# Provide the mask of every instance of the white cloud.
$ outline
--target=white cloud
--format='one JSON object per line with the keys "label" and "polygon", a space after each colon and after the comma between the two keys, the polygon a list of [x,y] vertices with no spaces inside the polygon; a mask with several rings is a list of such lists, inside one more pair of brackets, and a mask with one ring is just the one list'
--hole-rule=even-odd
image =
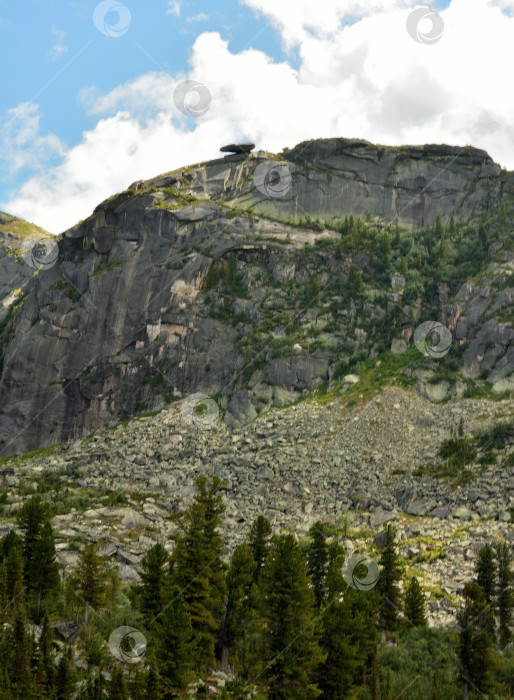
{"label": "white cloud", "polygon": [[54,134],[42,135],[40,128],[40,115],[38,105],[29,102],[25,102],[7,111],[5,116],[0,122],[0,161],[11,177],[26,167],[37,170],[41,170],[57,157],[64,155],[64,146]]}
{"label": "white cloud", "polygon": [[[217,32],[203,32],[194,43],[189,74],[172,76],[150,72],[103,95],[92,87],[79,93],[88,113],[101,118],[95,128],[85,133],[82,143],[68,151],[60,165],[30,179],[3,209],[28,218],[56,233],[90,214],[96,203],[133,182],[191,163],[219,156],[219,146],[241,139],[254,141],[258,148],[277,151],[306,139],[333,136],[359,137],[383,144],[443,143],[484,148],[500,164],[514,169],[514,135],[511,128],[511,116],[514,112],[514,95],[505,84],[503,67],[514,65],[513,19],[506,12],[514,0],[453,0],[449,8],[441,13],[445,23],[443,37],[434,45],[417,44],[406,31],[406,19],[417,2],[406,0],[317,0],[245,0],[246,4],[265,14],[281,31],[286,46],[297,49],[300,60],[297,71],[287,62],[278,63],[262,52],[250,48],[235,55]],[[209,111],[193,124],[173,106],[173,92],[178,82],[188,78],[203,82],[213,95]]]}
{"label": "white cloud", "polygon": [[168,0],[166,14],[173,14],[180,17],[181,5],[179,0]]}
{"label": "white cloud", "polygon": [[198,14],[191,16],[187,17],[186,20],[187,23],[196,22],[207,21],[209,18],[208,14],[202,13],[198,13]]}
{"label": "white cloud", "polygon": [[53,45],[48,54],[51,60],[55,61],[62,55],[68,52],[68,48],[64,41],[66,34],[64,30],[61,30],[54,26],[52,26],[51,33],[55,40]]}

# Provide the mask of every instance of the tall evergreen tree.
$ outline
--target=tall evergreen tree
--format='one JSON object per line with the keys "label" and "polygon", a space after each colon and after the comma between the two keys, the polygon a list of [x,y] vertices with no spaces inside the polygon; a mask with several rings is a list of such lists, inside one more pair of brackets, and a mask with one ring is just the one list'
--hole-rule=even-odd
{"label": "tall evergreen tree", "polygon": [[171,598],[155,626],[154,641],[155,657],[161,681],[160,687],[163,700],[170,700],[176,697],[178,692],[183,692],[191,678],[193,659],[193,648],[191,620],[181,590],[175,585],[171,592]]}
{"label": "tall evergreen tree", "polygon": [[495,597],[495,577],[496,573],[495,558],[495,554],[493,549],[489,544],[480,549],[477,562],[475,567],[476,581],[483,591],[485,600],[489,605],[492,605]]}
{"label": "tall evergreen tree", "polygon": [[314,679],[316,668],[326,658],[319,645],[320,626],[316,618],[315,597],[311,587],[302,551],[291,535],[283,535],[276,538],[262,573],[263,597],[262,601],[265,624],[264,649],[265,675],[268,686],[268,696],[270,700],[295,700],[300,697],[306,700],[318,697],[320,692]]}
{"label": "tall evergreen tree", "polygon": [[71,667],[70,659],[71,649],[66,649],[63,653],[58,665],[55,684],[55,700],[68,700],[73,697],[73,693],[76,686],[74,679],[74,674]]}
{"label": "tall evergreen tree", "polygon": [[226,575],[227,601],[223,621],[220,632],[220,640],[222,648],[222,671],[227,672],[228,668],[229,651],[234,649],[237,660],[240,641],[245,637],[250,616],[250,605],[249,601],[254,572],[257,566],[248,543],[243,543],[237,547],[233,554],[230,566]]}
{"label": "tall evergreen tree", "polygon": [[[494,609],[496,586],[496,574],[495,553],[491,546],[487,545],[480,549],[477,561],[475,566],[476,582],[481,588],[484,594],[484,600],[492,613]],[[494,640],[495,634],[495,623],[494,614],[488,614],[484,616],[489,626],[487,630]]]}
{"label": "tall evergreen tree", "polygon": [[389,631],[396,629],[399,619],[399,613],[401,605],[401,592],[399,586],[399,582],[401,579],[401,569],[395,545],[395,533],[390,524],[386,529],[386,536],[381,555],[380,562],[380,574],[376,588],[379,596],[378,610],[379,614],[379,623],[385,629]]}
{"label": "tall evergreen tree", "polygon": [[147,552],[142,561],[142,569],[140,575],[142,580],[142,584],[140,588],[141,594],[141,612],[150,619],[159,614],[164,607],[166,599],[169,594],[169,559],[168,554],[161,543],[157,543]]}
{"label": "tall evergreen tree", "polygon": [[251,527],[249,534],[249,545],[254,559],[256,563],[256,567],[254,573],[254,580],[257,581],[261,570],[265,563],[270,549],[272,529],[268,520],[261,514],[254,522]]}
{"label": "tall evergreen tree", "polygon": [[503,649],[512,639],[512,624],[514,604],[514,598],[513,575],[511,571],[511,555],[509,545],[504,542],[498,544],[496,549],[497,571],[497,591],[496,604],[499,626],[499,643]]}
{"label": "tall evergreen tree", "polygon": [[23,535],[23,554],[24,562],[25,580],[28,590],[33,589],[37,584],[36,577],[37,573],[34,568],[33,563],[35,556],[36,558],[42,528],[45,521],[50,519],[51,513],[49,504],[42,500],[41,495],[37,494],[27,500],[17,514],[18,523]]}
{"label": "tall evergreen tree", "polygon": [[311,539],[307,552],[308,571],[312,581],[317,607],[320,608],[327,598],[326,581],[328,571],[329,557],[328,547],[326,539],[324,522],[318,521],[310,527],[308,535]]}
{"label": "tall evergreen tree", "polygon": [[425,607],[425,597],[421,587],[416,577],[413,576],[410,580],[405,593],[404,607],[404,611],[407,622],[414,627],[425,627],[427,623]]}
{"label": "tall evergreen tree", "polygon": [[128,700],[128,695],[123,666],[117,665],[113,671],[109,687],[108,700]]}
{"label": "tall evergreen tree", "polygon": [[106,604],[105,592],[106,588],[106,572],[104,560],[97,554],[96,545],[93,542],[84,548],[80,555],[75,574],[76,574],[79,594],[82,600],[85,604],[85,624],[88,625],[88,615],[89,605],[96,607],[100,607]]}
{"label": "tall evergreen tree", "polygon": [[460,628],[458,653],[462,669],[461,676],[464,687],[464,697],[467,697],[470,684],[475,687],[482,693],[487,693],[491,688],[492,646],[491,625],[492,609],[486,600],[483,588],[474,582],[464,584],[463,594],[464,598],[464,608],[458,613],[457,618]]}
{"label": "tall evergreen tree", "polygon": [[218,492],[221,482],[216,476],[208,486],[206,477],[198,477],[197,482],[198,492],[190,506],[180,519],[182,532],[176,539],[170,566],[172,583],[182,590],[191,621],[193,634],[196,644],[196,662],[205,668],[210,668],[214,663],[214,647],[224,608],[225,583],[224,579],[226,567],[221,558],[224,551],[224,544],[218,530],[225,507]]}
{"label": "tall evergreen tree", "polygon": [[17,547],[12,547],[9,551],[5,562],[6,566],[7,596],[10,601],[19,600],[24,589],[24,575],[23,560],[20,549]]}
{"label": "tall evergreen tree", "polygon": [[55,541],[51,521],[47,520],[42,524],[38,541],[35,548],[30,566],[31,567],[30,578],[32,582],[32,586],[38,597],[38,610],[41,603],[42,597],[48,595],[59,588],[60,584],[60,578],[58,565],[56,556]]}
{"label": "tall evergreen tree", "polygon": [[343,601],[333,600],[326,608],[322,616],[323,627],[321,646],[326,655],[324,663],[317,670],[318,684],[324,698],[328,700],[345,700],[351,696],[351,690],[363,685],[366,677],[371,672],[372,662],[376,647],[376,633],[373,621],[375,596],[372,591],[366,593],[347,587]]}
{"label": "tall evergreen tree", "polygon": [[347,587],[343,576],[342,569],[346,554],[344,547],[338,542],[334,540],[328,544],[328,567],[326,579],[326,589],[327,601],[330,601],[339,596]]}

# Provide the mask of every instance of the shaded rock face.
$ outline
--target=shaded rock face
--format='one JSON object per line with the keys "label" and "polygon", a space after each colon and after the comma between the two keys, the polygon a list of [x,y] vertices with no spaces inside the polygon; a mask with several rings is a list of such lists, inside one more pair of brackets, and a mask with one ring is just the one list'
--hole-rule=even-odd
{"label": "shaded rock face", "polygon": [[[500,202],[513,188],[514,180],[499,169],[483,151],[434,146],[388,149],[343,139],[328,139],[301,144],[278,160],[261,152],[237,156],[235,161],[215,160],[142,182],[99,205],[90,218],[65,232],[59,240],[59,258],[53,267],[40,271],[29,283],[25,302],[16,319],[11,339],[3,349],[3,367],[0,384],[0,451],[8,454],[82,437],[109,423],[144,410],[158,410],[175,399],[197,392],[218,396],[229,426],[253,419],[264,405],[282,406],[310,393],[332,380],[335,357],[327,341],[311,351],[298,344],[283,357],[271,343],[247,357],[239,341],[255,327],[266,323],[278,345],[283,337],[284,290],[287,284],[311,284],[320,262],[307,265],[302,256],[303,246],[335,233],[295,227],[293,223],[306,215],[340,219],[347,215],[379,217],[383,223],[397,221],[412,226],[454,213],[460,220]],[[502,363],[494,381],[505,381],[512,369],[512,329],[502,329],[495,318],[486,330],[473,292],[463,293],[458,312],[449,305],[444,308],[462,343],[484,331],[483,342],[496,338],[501,345]],[[289,190],[280,197],[271,197],[253,182],[260,167],[285,169],[291,174]],[[330,277],[346,279],[353,263],[360,270],[366,265],[366,256],[328,257],[318,281],[323,285]],[[342,309],[338,332],[354,353],[366,340],[366,332],[354,327],[355,306]],[[228,279],[231,255],[245,291],[227,305],[219,291]],[[300,302],[289,314],[302,313],[302,322],[322,333],[326,321],[323,310],[314,304],[305,311]],[[489,303],[505,310],[511,299],[494,292]],[[369,308],[370,317],[383,318],[386,309]],[[468,366],[473,367],[481,346],[469,354]],[[503,251],[507,265],[512,265],[512,253]],[[252,208],[253,216],[245,216],[241,210]],[[422,208],[412,203],[423,197]]]}

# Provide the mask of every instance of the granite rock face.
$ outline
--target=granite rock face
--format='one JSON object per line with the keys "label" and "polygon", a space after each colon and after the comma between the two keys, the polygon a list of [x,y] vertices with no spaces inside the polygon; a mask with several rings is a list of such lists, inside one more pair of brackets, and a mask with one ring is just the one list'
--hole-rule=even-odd
{"label": "granite rock face", "polygon": [[53,239],[50,235],[42,229],[16,217],[0,212],[0,322],[5,319],[20,293],[34,273],[35,268],[30,266],[24,258],[39,243]]}
{"label": "granite rock face", "polygon": [[[285,292],[296,285],[325,284],[332,278],[347,279],[352,266],[361,271],[367,264],[366,253],[305,260],[305,245],[336,235],[314,222],[310,228],[295,226],[303,218],[341,219],[350,215],[411,228],[454,213],[459,222],[499,204],[514,194],[514,176],[499,169],[484,151],[437,146],[386,148],[348,139],[325,139],[303,143],[279,157],[262,152],[235,155],[232,160],[220,159],[184,168],[135,185],[100,204],[89,218],[59,236],[59,258],[51,268],[41,270],[27,283],[25,302],[16,315],[8,341],[1,347],[0,410],[0,452],[9,454],[83,437],[118,419],[163,408],[171,402],[197,392],[216,397],[228,425],[235,426],[255,418],[264,407],[285,405],[334,382],[336,354],[334,343],[345,342],[349,353],[357,353],[369,336],[357,323],[355,304],[338,307],[336,324],[318,304],[289,303]],[[490,275],[502,283],[495,286],[485,278],[471,281],[439,309],[460,343],[469,341],[464,368],[472,377],[487,370],[498,391],[509,389],[513,367],[512,324],[504,320],[512,308],[512,287],[504,284],[514,270],[514,256],[509,245],[495,252]],[[286,328],[297,315],[298,330],[322,341],[308,346],[303,340],[287,348]],[[367,317],[382,319],[399,304],[394,301],[366,305]],[[251,333],[265,327],[269,342],[260,346]],[[402,351],[413,340],[410,326],[395,348]],[[403,309],[415,319],[420,309]],[[223,291],[228,284],[233,293],[229,301]]]}

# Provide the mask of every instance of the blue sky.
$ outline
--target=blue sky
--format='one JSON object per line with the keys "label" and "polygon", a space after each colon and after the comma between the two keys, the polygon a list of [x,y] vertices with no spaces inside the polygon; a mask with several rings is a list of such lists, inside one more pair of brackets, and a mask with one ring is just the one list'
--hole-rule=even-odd
{"label": "blue sky", "polygon": [[[355,136],[382,143],[444,142],[485,147],[500,164],[514,168],[514,142],[511,131],[512,98],[505,96],[505,82],[492,79],[499,65],[513,65],[513,0],[448,0],[429,4],[444,20],[444,32],[433,46],[413,39],[406,31],[406,20],[418,3],[407,0],[283,0],[111,0],[115,8],[106,14],[95,0],[26,0],[22,5],[0,0],[0,59],[3,70],[0,98],[0,208],[33,221],[56,233],[88,215],[98,201],[138,180],[192,162],[216,157],[220,146],[235,139],[253,139],[262,148],[276,151],[310,137]],[[208,86],[213,100],[208,112],[200,118],[185,117],[174,108],[173,93],[184,79],[197,80]]]}

